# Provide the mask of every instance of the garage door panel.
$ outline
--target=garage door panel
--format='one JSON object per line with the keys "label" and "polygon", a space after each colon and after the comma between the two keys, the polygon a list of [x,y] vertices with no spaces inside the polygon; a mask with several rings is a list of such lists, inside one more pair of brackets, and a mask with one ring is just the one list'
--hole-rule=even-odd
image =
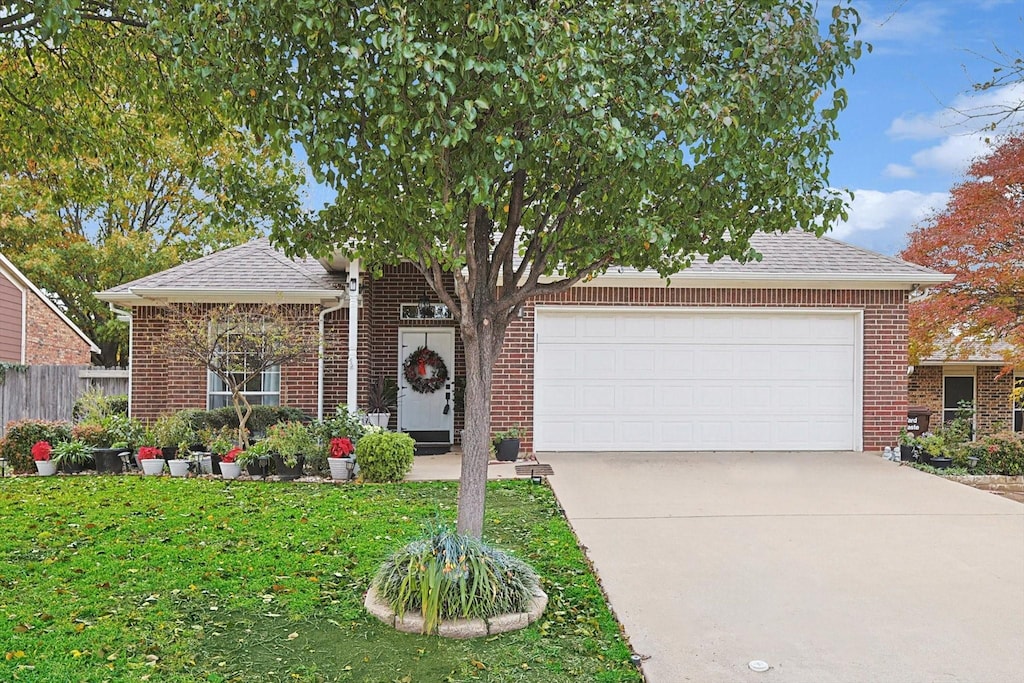
{"label": "garage door panel", "polygon": [[856,315],[832,315],[819,312],[705,311],[572,311],[538,308],[536,322],[537,355],[535,369],[535,447],[539,450],[730,450],[853,449],[860,399],[855,389],[859,377]]}

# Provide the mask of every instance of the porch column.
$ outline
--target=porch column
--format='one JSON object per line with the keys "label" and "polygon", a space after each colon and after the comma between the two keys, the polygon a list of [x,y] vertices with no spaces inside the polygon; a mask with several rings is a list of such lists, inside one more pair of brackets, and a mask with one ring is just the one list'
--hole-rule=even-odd
{"label": "porch column", "polygon": [[360,259],[353,259],[350,264],[348,285],[349,291],[349,320],[348,343],[347,380],[347,406],[350,413],[355,414],[358,409],[358,364],[357,360],[358,354],[358,321],[359,315]]}

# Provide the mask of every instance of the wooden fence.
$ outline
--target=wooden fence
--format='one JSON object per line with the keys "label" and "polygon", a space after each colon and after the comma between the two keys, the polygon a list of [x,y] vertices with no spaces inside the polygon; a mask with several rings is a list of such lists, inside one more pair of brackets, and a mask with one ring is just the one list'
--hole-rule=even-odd
{"label": "wooden fence", "polygon": [[126,394],[128,389],[128,370],[98,368],[91,366],[38,365],[21,369],[13,368],[7,370],[0,385],[0,436],[4,435],[5,425],[10,421],[24,419],[71,420],[74,401],[90,388],[98,387],[106,394]]}

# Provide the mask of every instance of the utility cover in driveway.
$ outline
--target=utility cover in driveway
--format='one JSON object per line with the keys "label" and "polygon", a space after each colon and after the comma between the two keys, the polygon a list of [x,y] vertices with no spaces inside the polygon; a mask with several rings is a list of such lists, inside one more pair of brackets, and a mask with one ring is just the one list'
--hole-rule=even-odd
{"label": "utility cover in driveway", "polygon": [[859,450],[861,417],[861,320],[857,311],[752,309],[574,308],[552,306],[536,308],[535,443],[536,451],[783,450]]}

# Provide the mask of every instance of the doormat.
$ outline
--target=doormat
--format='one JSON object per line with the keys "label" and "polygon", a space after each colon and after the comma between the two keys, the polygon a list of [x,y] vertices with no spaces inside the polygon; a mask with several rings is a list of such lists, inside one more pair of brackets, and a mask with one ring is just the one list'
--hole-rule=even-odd
{"label": "doormat", "polygon": [[516,476],[534,476],[532,475],[546,476],[555,474],[552,468],[549,464],[534,463],[534,464],[515,465]]}

